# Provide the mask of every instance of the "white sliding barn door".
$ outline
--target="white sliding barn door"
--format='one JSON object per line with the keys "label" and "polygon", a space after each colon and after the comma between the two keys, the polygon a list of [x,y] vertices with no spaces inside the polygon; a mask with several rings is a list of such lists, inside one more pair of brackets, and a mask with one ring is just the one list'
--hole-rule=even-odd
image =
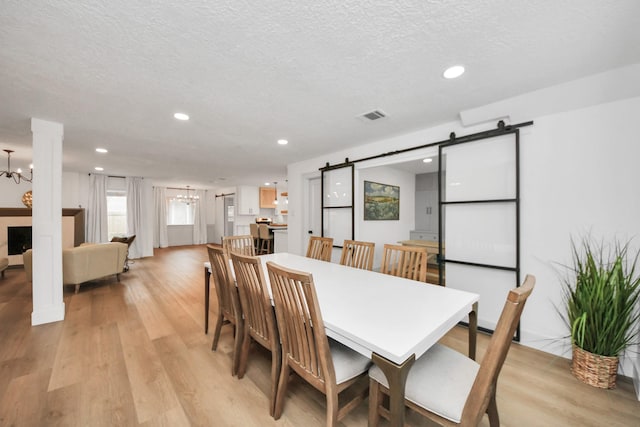
{"label": "white sliding barn door", "polygon": [[466,290],[479,294],[478,324],[480,328],[490,331],[494,329],[502,309],[508,291],[519,285],[519,214],[518,129],[505,134],[444,144],[440,146],[440,205],[441,213],[440,230],[442,250],[444,254],[445,286],[457,289]]}

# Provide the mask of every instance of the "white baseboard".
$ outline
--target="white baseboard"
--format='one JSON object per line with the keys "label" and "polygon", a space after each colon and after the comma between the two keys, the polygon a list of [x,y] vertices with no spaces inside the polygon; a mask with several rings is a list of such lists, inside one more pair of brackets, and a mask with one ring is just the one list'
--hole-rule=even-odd
{"label": "white baseboard", "polygon": [[634,369],[633,382],[636,393],[637,400],[640,401],[640,357],[637,357],[634,365]]}

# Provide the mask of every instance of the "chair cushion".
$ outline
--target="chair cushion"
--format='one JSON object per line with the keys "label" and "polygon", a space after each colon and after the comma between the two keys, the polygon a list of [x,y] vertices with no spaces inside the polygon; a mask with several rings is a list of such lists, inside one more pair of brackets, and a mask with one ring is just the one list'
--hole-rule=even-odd
{"label": "chair cushion", "polygon": [[[436,344],[417,360],[409,372],[405,393],[406,399],[440,416],[456,423],[460,422],[464,406],[479,369],[479,364],[460,353],[445,346]],[[385,375],[377,366],[373,366],[369,371],[369,377],[388,388],[388,383]]]}
{"label": "chair cushion", "polygon": [[334,340],[329,338],[329,345],[336,375],[336,383],[340,384],[353,378],[367,371],[371,363],[370,359]]}
{"label": "chair cushion", "polygon": [[209,261],[208,261],[206,262],[204,262],[204,268],[206,268],[210,274],[211,272],[212,274],[211,265]]}

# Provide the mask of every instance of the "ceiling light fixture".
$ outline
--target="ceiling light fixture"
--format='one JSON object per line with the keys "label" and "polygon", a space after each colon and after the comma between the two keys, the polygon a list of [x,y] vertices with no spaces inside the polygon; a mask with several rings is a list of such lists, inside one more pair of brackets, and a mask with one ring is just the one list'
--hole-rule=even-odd
{"label": "ceiling light fixture", "polygon": [[423,163],[430,163],[434,160],[431,158],[425,158],[424,160],[423,158]]}
{"label": "ceiling light fixture", "polygon": [[465,70],[464,66],[459,65],[455,65],[446,69],[443,74],[444,78],[449,79],[454,79],[461,76],[465,71]]}
{"label": "ceiling light fixture", "polygon": [[284,139],[280,139],[276,142],[280,145],[286,145],[288,144],[288,140]]}
{"label": "ceiling light fixture", "polygon": [[107,149],[103,148],[96,148],[96,150],[95,151],[99,153],[107,153],[108,151]]}
{"label": "ceiling light fixture", "polygon": [[102,171],[105,169],[102,167],[95,167],[94,169],[97,171]]}
{"label": "ceiling light fixture", "polygon": [[171,198],[172,201],[178,201],[184,203],[188,205],[192,203],[196,202],[201,198],[196,194],[192,195],[190,194],[190,190],[191,190],[189,185],[187,185],[186,188],[186,195],[180,194],[176,196]]}
{"label": "ceiling light fixture", "polygon": [[274,182],[275,190],[275,197],[274,204],[277,205],[278,205],[279,201],[278,203],[277,192],[277,182]]}
{"label": "ceiling light fixture", "polygon": [[16,171],[12,171],[10,163],[11,154],[15,150],[3,149],[7,154],[7,171],[0,171],[0,176],[6,176],[6,178],[10,179],[12,178],[17,185],[22,181],[32,182],[33,176],[33,165],[30,166],[30,175],[28,178],[22,174],[22,171],[19,167]]}
{"label": "ceiling light fixture", "polygon": [[187,114],[183,113],[175,113],[174,116],[177,120],[186,121],[190,120],[189,119],[189,117]]}

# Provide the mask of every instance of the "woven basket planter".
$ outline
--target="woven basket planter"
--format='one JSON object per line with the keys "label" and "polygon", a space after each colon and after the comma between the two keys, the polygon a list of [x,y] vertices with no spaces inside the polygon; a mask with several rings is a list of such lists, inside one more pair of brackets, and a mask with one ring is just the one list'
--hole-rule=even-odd
{"label": "woven basket planter", "polygon": [[600,388],[609,389],[615,388],[619,359],[618,357],[610,357],[597,355],[586,351],[576,346],[573,346],[573,355],[571,371],[574,376],[583,382],[589,385]]}

